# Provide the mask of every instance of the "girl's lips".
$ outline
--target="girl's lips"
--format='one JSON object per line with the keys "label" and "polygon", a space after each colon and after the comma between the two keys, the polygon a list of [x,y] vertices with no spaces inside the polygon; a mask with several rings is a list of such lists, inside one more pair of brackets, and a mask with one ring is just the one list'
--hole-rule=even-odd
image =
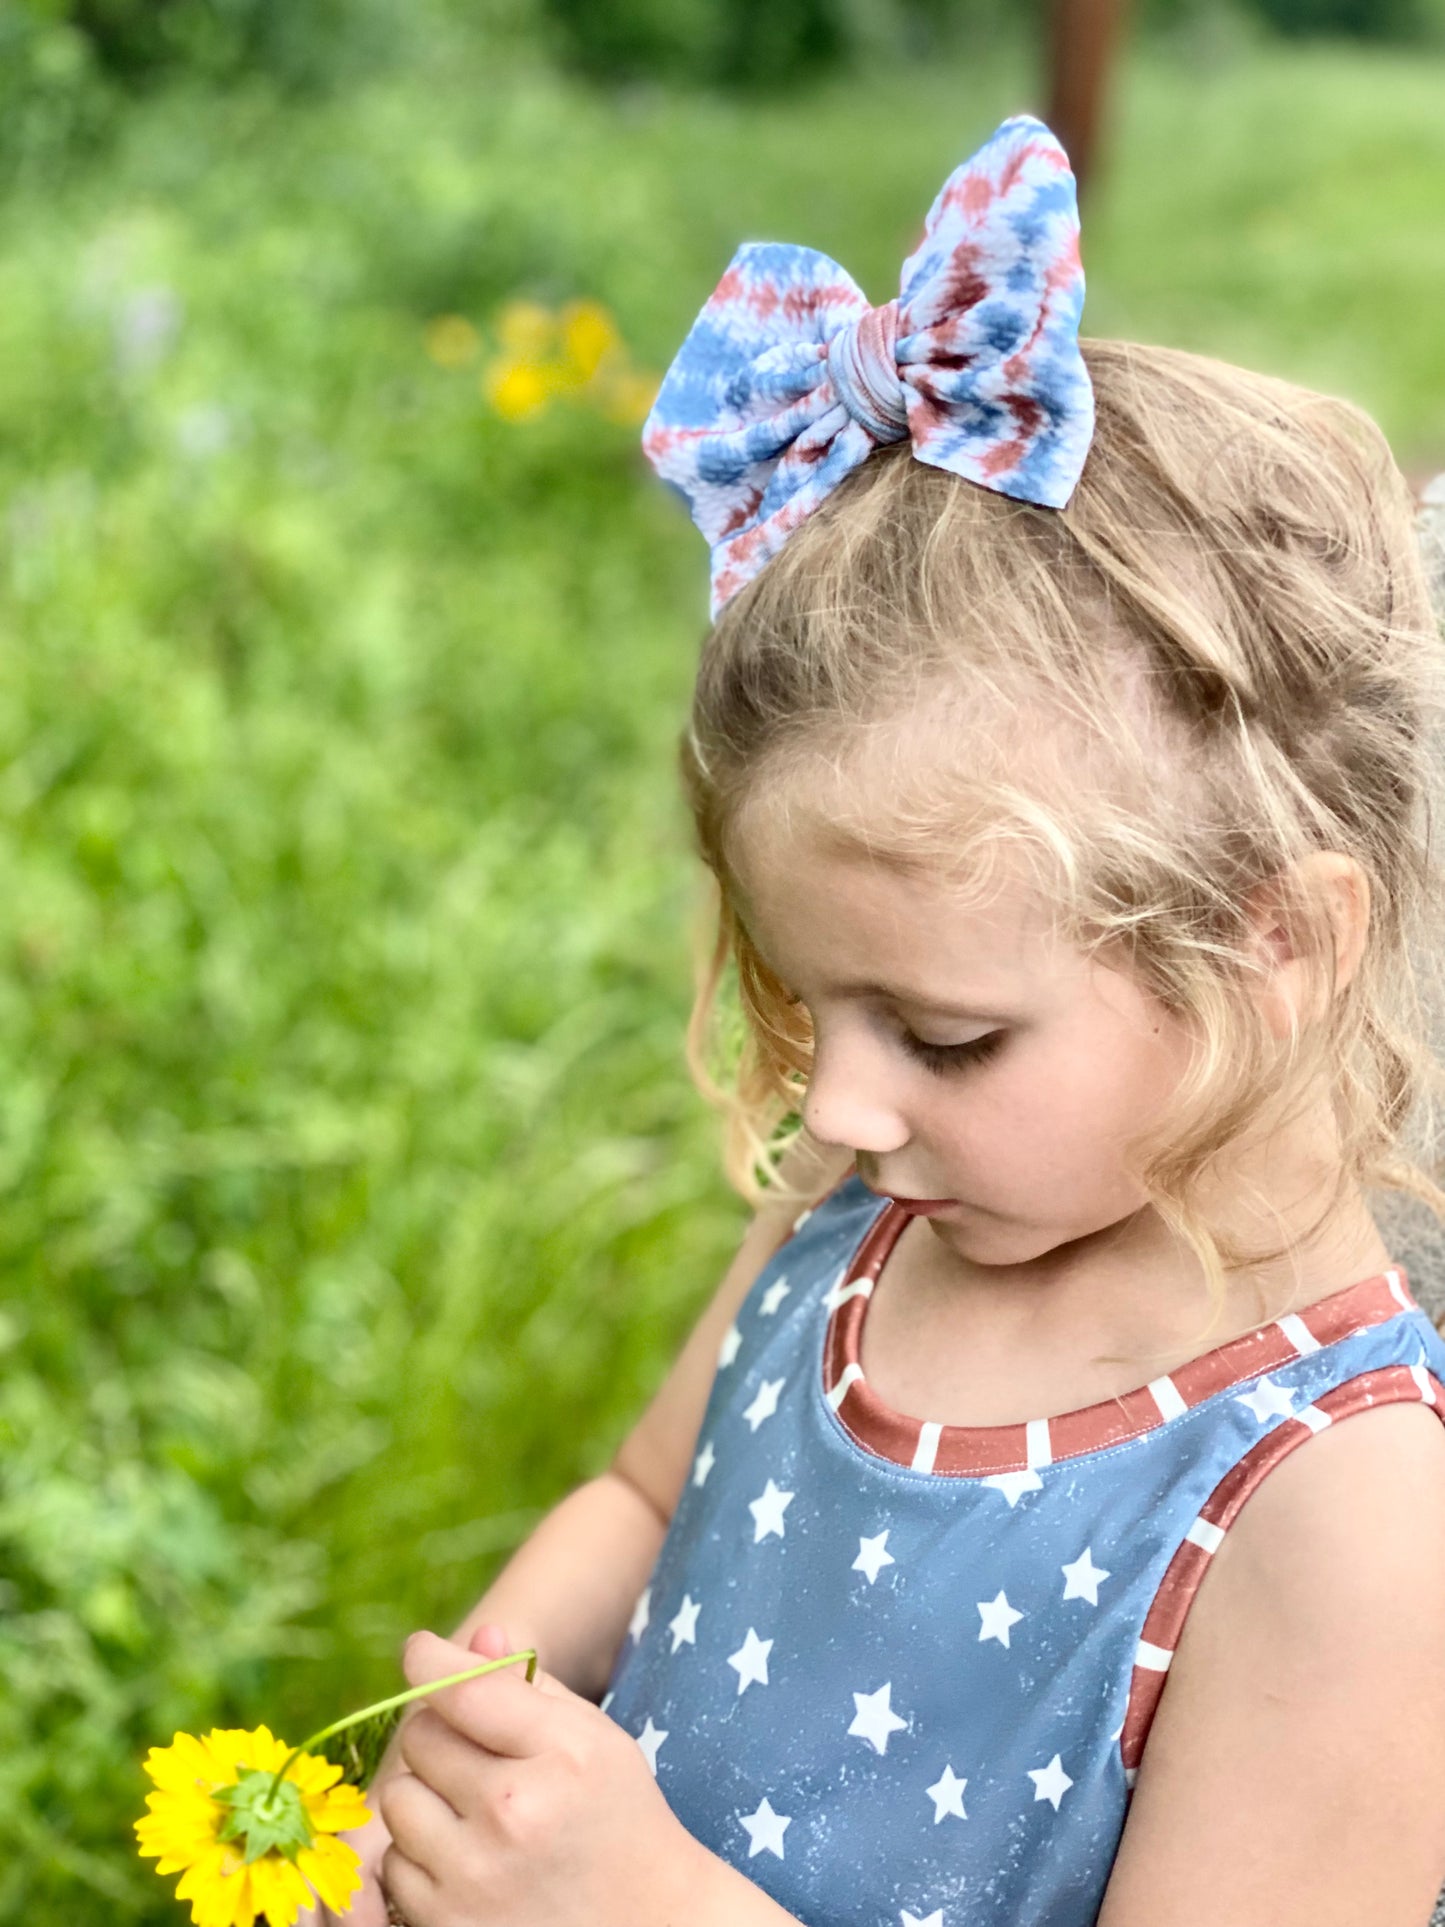
{"label": "girl's lips", "polygon": [[951,1208],[956,1201],[949,1199],[926,1200],[895,1196],[893,1201],[912,1215],[931,1215]]}

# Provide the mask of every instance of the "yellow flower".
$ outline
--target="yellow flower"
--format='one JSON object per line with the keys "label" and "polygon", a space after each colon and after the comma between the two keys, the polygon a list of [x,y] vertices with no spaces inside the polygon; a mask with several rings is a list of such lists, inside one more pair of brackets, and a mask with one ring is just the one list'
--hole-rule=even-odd
{"label": "yellow flower", "polygon": [[461,315],[447,314],[435,318],[428,325],[425,332],[426,353],[435,364],[445,369],[454,369],[463,366],[474,358],[480,345],[479,333],[470,321]]}
{"label": "yellow flower", "polygon": [[537,415],[558,397],[576,397],[615,422],[635,426],[645,418],[657,393],[657,379],[632,368],[613,317],[600,302],[576,299],[555,312],[535,302],[519,300],[506,304],[495,319],[495,333],[502,352],[483,369],[481,391],[499,416],[516,423]]}
{"label": "yellow flower", "polygon": [[502,359],[491,363],[483,377],[483,392],[497,413],[508,421],[519,421],[537,413],[544,407],[558,386],[555,370],[551,364]]}
{"label": "yellow flower", "polygon": [[620,338],[610,313],[595,301],[577,301],[568,304],[561,312],[559,319],[563,348],[567,361],[581,383],[589,381],[608,357],[616,354],[621,348]]}
{"label": "yellow flower", "polygon": [[191,1901],[195,1927],[254,1927],[259,1919],[274,1927],[292,1927],[301,1908],[317,1897],[335,1912],[344,1913],[361,1884],[357,1853],[334,1836],[363,1824],[370,1817],[361,1792],[341,1780],[341,1768],[303,1751],[291,1762],[273,1795],[274,1778],[291,1752],[263,1726],[254,1731],[214,1729],[203,1739],[179,1732],[169,1748],[152,1748],[144,1767],[158,1789],[147,1798],[148,1815],[135,1824],[141,1856],[157,1858],[159,1874],[182,1873],[176,1897]]}

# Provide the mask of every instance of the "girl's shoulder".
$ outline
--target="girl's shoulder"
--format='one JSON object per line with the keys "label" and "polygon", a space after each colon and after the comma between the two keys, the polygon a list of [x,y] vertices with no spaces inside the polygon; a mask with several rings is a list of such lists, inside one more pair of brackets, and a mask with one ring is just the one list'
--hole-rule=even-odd
{"label": "girl's shoulder", "polygon": [[1368,1919],[1388,1927],[1426,1917],[1440,1882],[1439,1821],[1445,1805],[1445,1481],[1445,1432],[1438,1407],[1420,1402],[1381,1405],[1328,1428],[1277,1466],[1251,1497],[1215,1556],[1178,1644],[1140,1771],[1136,1795],[1100,1927],[1148,1927],[1185,1874],[1182,1862],[1200,1839],[1229,1840],[1230,1852],[1210,1857],[1210,1919],[1257,1927],[1268,1923]]}

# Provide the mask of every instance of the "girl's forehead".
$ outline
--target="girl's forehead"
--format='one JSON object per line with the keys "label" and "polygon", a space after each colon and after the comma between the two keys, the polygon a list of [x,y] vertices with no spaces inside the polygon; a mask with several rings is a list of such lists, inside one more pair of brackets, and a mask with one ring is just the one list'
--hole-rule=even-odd
{"label": "girl's forehead", "polygon": [[748,813],[729,842],[729,894],[754,945],[780,977],[813,990],[906,989],[918,1003],[967,1000],[994,1008],[1078,959],[1058,934],[1057,919],[1024,863],[1002,846],[975,865],[951,863],[921,851],[908,860],[807,807],[774,803]]}

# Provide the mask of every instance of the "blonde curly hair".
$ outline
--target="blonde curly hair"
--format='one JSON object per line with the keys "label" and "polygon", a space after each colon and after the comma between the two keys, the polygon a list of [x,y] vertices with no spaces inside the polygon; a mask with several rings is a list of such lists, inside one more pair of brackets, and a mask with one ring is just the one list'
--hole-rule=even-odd
{"label": "blonde curly hair", "polygon": [[[1001,856],[1024,857],[1069,940],[1124,964],[1188,1025],[1196,1050],[1166,1133],[1138,1146],[1139,1175],[1150,1201],[1201,1257],[1212,1282],[1248,1259],[1212,1228],[1199,1203],[1205,1173],[1268,1111],[1327,1075],[1342,1151],[1341,1181],[1411,1194],[1445,1219],[1445,1196],[1432,1178],[1434,1063],[1424,967],[1436,944],[1440,891],[1429,848],[1430,728],[1439,707],[1442,649],[1415,537],[1410,494],[1377,427],[1355,406],[1192,354],[1117,341],[1082,343],[1097,397],[1097,433],[1078,489],[1063,512],[1016,502],[914,461],[905,445],[870,456],[722,614],[705,642],[680,763],[702,855],[719,888],[689,1039],[698,1084],[728,1112],[728,1172],[752,1199],[770,1188],[811,1067],[809,1021],[754,948],[735,908],[728,847],[745,803],[776,778],[840,768],[862,742],[928,717],[933,753],[907,759],[884,819],[837,817],[837,834],[866,841],[873,856],[977,881]],[[1262,887],[1283,893],[1291,926],[1328,987],[1324,1016],[1280,1048],[1259,1019],[1247,906]],[[1324,849],[1353,857],[1370,883],[1371,923],[1361,964],[1336,995],[1333,938],[1323,901],[1292,882],[1299,860]]]}

